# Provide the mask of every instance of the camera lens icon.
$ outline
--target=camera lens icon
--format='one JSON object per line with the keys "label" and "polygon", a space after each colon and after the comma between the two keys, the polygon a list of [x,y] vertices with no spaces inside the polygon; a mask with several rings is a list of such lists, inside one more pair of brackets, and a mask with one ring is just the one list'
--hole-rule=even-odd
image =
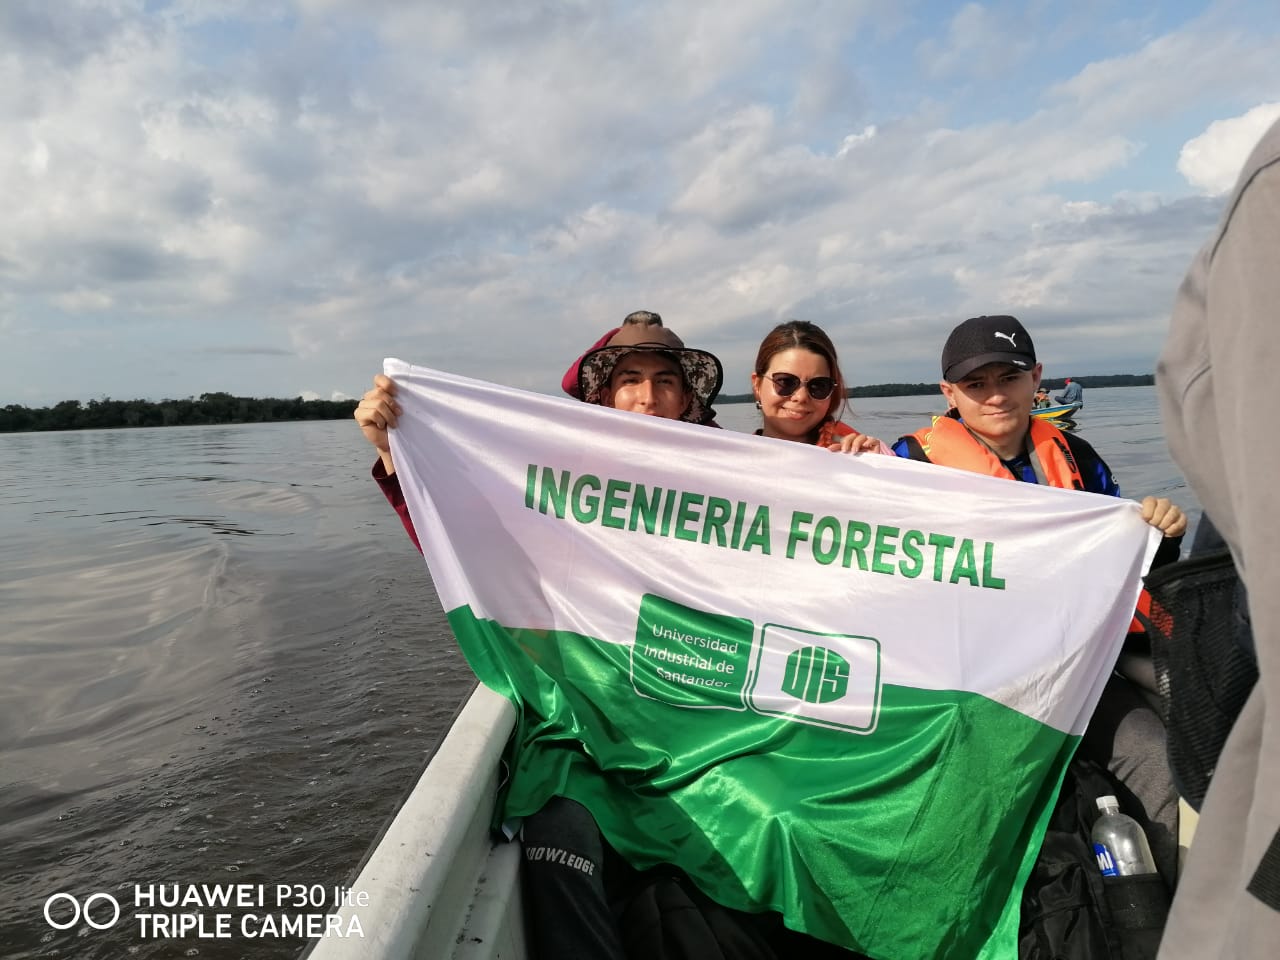
{"label": "camera lens icon", "polygon": [[[107,930],[118,922],[120,915],[120,904],[111,894],[100,892],[92,894],[84,900],[83,904],[72,895],[64,892],[60,892],[52,895],[46,899],[43,910],[45,921],[54,929],[65,930],[76,926],[82,919],[90,927],[97,930]],[[51,909],[64,900],[71,909],[70,918],[55,919]],[[109,908],[111,912],[110,919],[103,921]],[[110,907],[94,907],[100,903],[110,904]],[[58,909],[60,917],[64,914],[64,910]]]}

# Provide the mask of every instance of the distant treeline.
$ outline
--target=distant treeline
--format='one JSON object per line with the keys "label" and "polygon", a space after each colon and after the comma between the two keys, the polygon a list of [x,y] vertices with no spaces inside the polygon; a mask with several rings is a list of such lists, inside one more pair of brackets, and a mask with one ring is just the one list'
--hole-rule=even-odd
{"label": "distant treeline", "polygon": [[[938,381],[925,383],[886,383],[852,387],[847,391],[849,398],[931,395],[939,393]],[[1084,388],[1095,387],[1099,388],[1110,387],[1148,386],[1154,384],[1154,374],[1122,374],[1118,375],[1095,376],[1072,378]],[[727,404],[754,401],[754,395],[748,393],[732,395],[721,394],[717,402]],[[1041,383],[1051,391],[1060,391],[1065,385],[1065,380],[1044,378]]]}
{"label": "distant treeline", "polygon": [[78,400],[63,401],[51,407],[32,409],[18,405],[10,405],[0,408],[0,432],[63,430],[126,427],[141,427],[337,419],[351,416],[357,404],[355,400],[339,401],[235,397],[227,392],[204,393],[198,398],[157,401],[97,399],[82,403]]}
{"label": "distant treeline", "polygon": [[[159,401],[96,399],[83,403],[78,400],[65,400],[51,407],[31,409],[17,404],[0,408],[0,432],[40,431],[127,427],[140,427],[342,419],[353,415],[357,400],[338,401],[236,397],[226,392],[204,393],[198,398]],[[858,386],[848,389],[849,398],[930,395],[938,393],[937,382],[923,383],[890,383]],[[1149,386],[1155,383],[1153,374],[1077,377],[1083,387]],[[728,404],[754,401],[752,394],[720,395],[718,402]],[[1043,380],[1050,391],[1062,390],[1065,380]]]}

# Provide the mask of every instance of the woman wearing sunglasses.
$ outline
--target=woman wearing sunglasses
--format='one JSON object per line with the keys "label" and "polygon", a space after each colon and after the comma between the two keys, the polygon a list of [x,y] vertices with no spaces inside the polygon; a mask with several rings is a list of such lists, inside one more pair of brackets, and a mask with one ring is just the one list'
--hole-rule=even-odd
{"label": "woman wearing sunglasses", "polygon": [[892,451],[878,439],[860,433],[839,419],[845,407],[846,385],[838,364],[834,346],[824,331],[812,322],[793,320],[776,326],[761,343],[751,378],[753,391],[763,419],[759,435],[817,445],[843,452],[877,452],[891,455]]}

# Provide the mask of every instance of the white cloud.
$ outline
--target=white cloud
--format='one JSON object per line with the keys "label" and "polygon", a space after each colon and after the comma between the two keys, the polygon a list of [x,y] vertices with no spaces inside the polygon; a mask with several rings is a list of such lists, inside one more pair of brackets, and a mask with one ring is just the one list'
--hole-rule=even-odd
{"label": "white cloud", "polygon": [[806,209],[833,198],[835,169],[831,158],[815,152],[805,146],[788,142],[779,133],[773,111],[757,104],[713,123],[684,144],[675,154],[675,171],[689,185],[673,202],[672,211],[702,217],[719,226],[737,229],[768,221],[791,219]]}
{"label": "white cloud", "polygon": [[[27,17],[0,18],[0,117],[10,149],[0,153],[0,267],[7,350],[0,355],[0,384],[54,365],[46,343],[74,343],[80,331],[111,331],[131,354],[206,382],[156,391],[287,395],[292,383],[364,385],[387,354],[535,389],[552,389],[571,357],[632,308],[658,309],[687,341],[713,344],[729,369],[744,369],[760,335],[777,319],[802,315],[874,359],[884,379],[915,379],[936,364],[936,342],[958,315],[1016,308],[1062,329],[1061,351],[1086,349],[1066,331],[1099,320],[1140,331],[1129,351],[1155,356],[1152,328],[1217,208],[1181,195],[1173,151],[1210,118],[1277,99],[1273,34],[1202,19],[1080,60],[1047,49],[1037,22],[995,6],[965,5],[948,22],[888,1],[763,0],[615,5],[478,1],[448,9],[383,0],[179,0],[153,15],[143,3],[52,5],[26,0]],[[71,377],[90,395],[138,390],[136,369],[86,356]],[[219,342],[290,349],[261,364],[201,351]],[[975,92],[963,78],[965,62],[999,62],[1006,74]],[[936,83],[911,63],[918,52],[948,78]],[[1183,172],[1199,189],[1208,174]]]}
{"label": "white cloud", "polygon": [[964,5],[950,20],[945,38],[922,41],[917,50],[917,58],[925,70],[937,77],[995,77],[1008,75],[1015,66],[1029,55],[1035,45],[1034,34],[1021,33],[1018,28],[1026,26],[1011,19],[1009,10],[994,14],[982,4],[970,2]]}
{"label": "white cloud", "polygon": [[1263,103],[1240,116],[1212,122],[1202,134],[1187,141],[1179,153],[1177,169],[1193,187],[1210,196],[1220,195],[1231,190],[1246,159],[1263,134],[1280,116],[1280,103]]}
{"label": "white cloud", "polygon": [[1049,88],[1049,99],[1065,102],[1097,124],[1113,127],[1141,125],[1182,115],[1211,102],[1256,96],[1264,90],[1276,91],[1275,56],[1265,34],[1251,36],[1234,27],[1226,28],[1211,21],[1192,21],[1173,33],[1154,37],[1133,52],[1089,63],[1072,77]]}
{"label": "white cloud", "polygon": [[52,302],[58,307],[71,313],[89,312],[106,310],[113,306],[114,302],[110,295],[100,290],[74,290],[52,296]]}
{"label": "white cloud", "polygon": [[875,125],[866,125],[862,131],[845,136],[837,151],[837,156],[842,157],[863,144],[867,143],[875,137],[877,131]]}

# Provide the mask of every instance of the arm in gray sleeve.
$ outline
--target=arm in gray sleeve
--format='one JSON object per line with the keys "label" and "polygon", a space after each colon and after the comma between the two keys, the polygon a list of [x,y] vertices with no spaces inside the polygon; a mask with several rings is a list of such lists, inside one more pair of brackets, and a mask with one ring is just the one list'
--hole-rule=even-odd
{"label": "arm in gray sleeve", "polygon": [[1170,450],[1229,547],[1247,588],[1260,676],[1219,757],[1160,949],[1161,960],[1273,957],[1280,934],[1280,588],[1280,514],[1271,503],[1280,473],[1280,443],[1275,442],[1275,416],[1266,400],[1280,366],[1280,123],[1274,125],[1249,159],[1218,233],[1197,258],[1178,295],[1157,378]]}

